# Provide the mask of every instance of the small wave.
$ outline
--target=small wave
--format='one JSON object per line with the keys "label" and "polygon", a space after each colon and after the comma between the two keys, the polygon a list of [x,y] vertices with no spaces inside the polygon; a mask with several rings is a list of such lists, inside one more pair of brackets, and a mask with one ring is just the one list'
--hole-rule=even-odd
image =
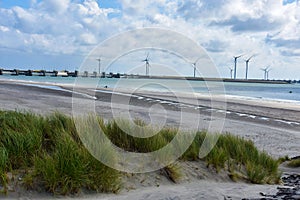
{"label": "small wave", "polygon": [[60,87],[60,86],[51,85],[47,85],[31,84],[23,83],[20,85],[31,86],[40,88],[53,90],[66,92],[76,94],[92,99],[96,100],[97,98],[93,96],[87,94],[74,91],[65,89]]}
{"label": "small wave", "polygon": [[274,121],[278,122],[290,125],[300,125],[300,123],[296,122],[289,121],[283,120],[278,120],[278,119]]}
{"label": "small wave", "polygon": [[269,118],[265,117],[260,117],[259,119],[267,121],[269,121]]}
{"label": "small wave", "polygon": [[252,101],[256,101],[270,103],[276,103],[291,104],[300,106],[300,101],[294,100],[279,99],[273,98],[256,97],[252,97],[236,95],[225,95],[227,100],[241,100]]}

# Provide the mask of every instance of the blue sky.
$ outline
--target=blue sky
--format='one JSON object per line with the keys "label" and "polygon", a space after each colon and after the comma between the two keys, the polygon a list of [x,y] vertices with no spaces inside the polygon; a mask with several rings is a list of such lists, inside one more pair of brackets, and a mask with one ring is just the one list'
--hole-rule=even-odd
{"label": "blue sky", "polygon": [[[238,77],[243,78],[245,73],[245,60],[253,54],[257,55],[249,62],[249,78],[263,78],[262,67],[271,66],[270,78],[295,79],[300,79],[299,69],[300,65],[300,4],[293,0],[284,0],[280,1],[268,0],[264,1],[258,0],[156,0],[152,1],[132,0],[16,0],[0,0],[0,68],[41,68],[61,70],[65,69],[72,70],[79,67],[89,53],[100,43],[114,35],[138,28],[149,27],[163,28],[178,32],[193,40],[204,48],[218,68],[222,77],[230,77],[230,70],[233,66],[233,55],[245,54],[242,58],[238,60]],[[121,66],[114,66],[114,71],[123,72]],[[186,75],[190,75],[190,69],[180,69]],[[153,56],[151,62],[160,63],[159,59]],[[138,55],[143,57],[146,52],[142,51]],[[90,64],[97,66],[97,62]],[[148,38],[140,38],[144,41]]]}
{"label": "blue sky", "polygon": [[296,2],[298,0],[284,0],[283,3],[284,4],[288,4]]}
{"label": "blue sky", "polygon": [[0,6],[3,8],[10,8],[14,6],[20,6],[26,8],[28,8],[30,6],[30,2],[32,1],[28,0],[13,0],[15,1],[7,0],[1,0],[0,2]]}
{"label": "blue sky", "polygon": [[[30,0],[0,0],[0,4],[1,8],[10,8],[15,6],[19,6],[25,8],[30,8],[30,7],[33,3],[34,2],[41,2],[41,0],[34,1]],[[121,6],[121,4],[116,0],[98,0],[96,1],[99,5],[100,6],[104,8],[120,8]],[[83,0],[80,0],[76,2],[83,2]]]}

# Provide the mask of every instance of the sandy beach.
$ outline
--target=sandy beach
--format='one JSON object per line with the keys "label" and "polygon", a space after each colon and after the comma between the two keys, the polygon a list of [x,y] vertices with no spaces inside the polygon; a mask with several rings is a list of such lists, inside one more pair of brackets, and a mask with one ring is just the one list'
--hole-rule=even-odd
{"label": "sandy beach", "polygon": [[[113,93],[108,89],[103,89],[95,91],[84,89],[77,89],[83,93],[77,94],[73,97],[71,88],[65,87],[61,90],[24,85],[5,81],[0,81],[0,109],[5,110],[31,111],[40,114],[48,114],[57,111],[61,112],[65,114],[72,115],[72,99],[82,103],[81,108],[84,113],[86,101],[94,103],[96,113],[106,119],[111,119],[115,116],[112,110],[118,110],[119,117],[125,116],[129,108],[130,117],[141,119],[148,123],[158,124],[162,121],[166,121],[162,126],[177,126],[181,123],[184,128],[191,130],[214,129],[210,127],[211,123],[218,123],[219,121],[223,124],[222,131],[224,133],[228,132],[252,140],[259,149],[267,152],[271,155],[277,158],[283,156],[295,157],[300,155],[300,106],[275,102],[269,102],[228,98],[225,111],[224,103],[216,97],[214,106],[211,110],[211,104],[209,99],[199,96],[195,106],[191,99],[183,95],[180,102],[174,97],[167,94],[143,93],[137,93],[130,98],[126,95],[126,91],[118,91],[118,93]],[[220,178],[213,179],[212,175],[200,180],[191,179],[180,184],[172,184],[166,180],[161,182],[159,186],[153,184],[146,187],[136,184],[129,192],[125,190],[118,195],[109,195],[101,194],[85,195],[77,198],[100,199],[210,199],[230,199],[253,198],[261,197],[259,193],[273,193],[276,189],[277,185],[254,185],[243,183],[234,183],[229,180]],[[25,193],[29,198],[36,199],[38,194],[32,193]],[[195,124],[192,119],[199,117],[201,123]],[[117,99],[112,105],[111,101],[112,94]],[[19,194],[12,194],[9,198],[15,198]],[[183,112],[187,120],[181,120]],[[138,176],[136,176],[131,180],[136,180]],[[95,95],[96,99],[90,98]],[[50,198],[46,194],[45,198]],[[129,107],[127,102],[129,98]]]}

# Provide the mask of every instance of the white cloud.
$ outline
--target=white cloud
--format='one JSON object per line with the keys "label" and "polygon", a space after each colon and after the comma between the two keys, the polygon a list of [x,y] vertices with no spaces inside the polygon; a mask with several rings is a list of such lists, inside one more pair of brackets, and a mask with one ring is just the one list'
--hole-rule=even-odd
{"label": "white cloud", "polygon": [[64,12],[68,9],[70,2],[70,0],[43,0],[40,4],[39,2],[38,8],[45,11],[45,12],[49,12],[53,14],[61,14],[66,13]]}
{"label": "white cloud", "polygon": [[8,32],[10,29],[8,27],[4,26],[0,26],[0,31],[3,32]]}
{"label": "white cloud", "polygon": [[[274,67],[273,75],[279,77],[283,75],[281,69],[290,65],[290,71],[283,70],[288,75],[295,76],[292,71],[299,67],[300,42],[300,6],[295,3],[283,4],[283,1],[265,0],[165,0],[145,1],[137,0],[119,0],[121,10],[100,7],[96,0],[49,0],[41,1],[31,0],[31,7],[27,9],[18,7],[7,9],[0,8],[0,47],[15,48],[25,51],[49,54],[85,54],[97,44],[112,35],[131,29],[145,27],[162,27],[177,31],[193,39],[199,44],[203,45],[218,66],[223,74],[229,74],[227,66],[233,64],[232,55],[243,53],[249,54],[256,53],[260,54],[250,62],[251,71],[249,75],[253,77],[261,77],[260,67],[270,64]],[[243,76],[244,61],[239,60],[239,75]]]}
{"label": "white cloud", "polygon": [[37,2],[33,2],[34,6],[28,9],[26,9],[19,7],[14,7],[11,9],[1,9],[0,14],[1,37],[5,39],[1,42],[4,48],[5,47],[21,48],[23,50],[34,51],[50,53],[75,53],[86,52],[86,45],[94,45],[102,39],[106,37],[112,32],[114,32],[114,24],[110,22],[113,21],[107,16],[111,13],[118,12],[116,9],[110,9],[100,8],[95,0],[86,0],[82,3],[77,3],[66,0],[47,0],[39,3]]}
{"label": "white cloud", "polygon": [[91,44],[96,45],[97,41],[97,40],[93,34],[87,33],[83,33],[81,36],[81,40],[86,43],[86,44],[91,45]]}

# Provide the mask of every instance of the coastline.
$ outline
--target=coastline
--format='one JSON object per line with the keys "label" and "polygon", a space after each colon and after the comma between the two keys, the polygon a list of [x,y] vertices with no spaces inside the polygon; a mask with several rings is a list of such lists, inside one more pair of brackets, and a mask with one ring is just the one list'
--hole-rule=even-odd
{"label": "coastline", "polygon": [[[232,199],[249,198],[257,198],[261,197],[259,192],[272,193],[276,190],[277,185],[255,185],[243,183],[234,183],[222,180],[213,180],[209,178],[201,181],[192,180],[190,183],[184,183],[179,185],[175,185],[164,180],[158,188],[155,184],[145,187],[132,183],[134,187],[122,192],[118,195],[103,194],[85,195],[79,198],[127,199],[130,198],[134,199],[172,198],[192,198],[192,196],[199,196],[223,199],[230,196]],[[290,157],[299,156],[300,149],[298,144],[300,140],[299,127],[292,124],[277,123],[264,120],[260,120],[245,116],[233,117],[232,113],[228,113],[225,122],[223,130],[242,137],[252,140],[258,148],[277,158],[286,155]],[[48,114],[58,111],[70,115],[72,114],[72,94],[69,87],[62,86],[63,90],[44,87],[39,87],[21,84],[16,84],[3,81],[0,85],[0,110],[9,110],[32,111],[39,114]],[[159,103],[169,112],[167,123],[170,126],[176,126],[180,120],[180,111],[181,107],[176,107],[176,104],[164,104],[163,101],[170,101],[175,100],[167,95],[147,94],[142,93],[131,99],[131,114],[135,117],[147,121],[149,108]],[[88,100],[95,103],[95,107],[100,116],[107,120],[112,118],[110,98],[112,94],[109,89],[105,89],[96,93],[97,100],[93,99]],[[258,110],[265,109],[260,112],[267,114],[270,119],[274,115],[284,112],[288,113],[297,111],[290,110],[287,108],[260,107],[254,110],[255,105],[248,105],[246,101],[242,103],[229,102],[228,107],[239,110],[250,111],[259,116]],[[210,117],[211,111],[204,112],[204,109],[201,113],[201,124],[200,129],[207,129],[210,121],[216,121],[219,119]],[[184,110],[192,120],[195,115],[199,115],[198,111],[191,107],[183,107]],[[119,113],[125,112],[126,108],[121,101],[116,104]],[[203,98],[198,101],[201,106],[208,109],[208,100]],[[24,192],[31,199],[39,199],[41,194],[32,194]],[[83,94],[93,95],[94,91],[81,88]],[[185,127],[193,129],[193,121],[189,119],[190,123],[184,124]],[[87,100],[86,96],[78,94],[74,97],[82,100]],[[297,114],[289,115],[293,121],[298,121]],[[184,98],[184,103],[189,104],[189,98]],[[155,101],[146,101],[149,95]],[[163,117],[163,113],[158,113],[158,117]],[[131,181],[137,181],[135,176]],[[44,194],[46,198],[52,198]],[[15,196],[8,196],[9,199]],[[115,94],[122,96],[124,94]],[[142,99],[139,97],[146,96]],[[208,189],[209,187],[213,192]]]}

